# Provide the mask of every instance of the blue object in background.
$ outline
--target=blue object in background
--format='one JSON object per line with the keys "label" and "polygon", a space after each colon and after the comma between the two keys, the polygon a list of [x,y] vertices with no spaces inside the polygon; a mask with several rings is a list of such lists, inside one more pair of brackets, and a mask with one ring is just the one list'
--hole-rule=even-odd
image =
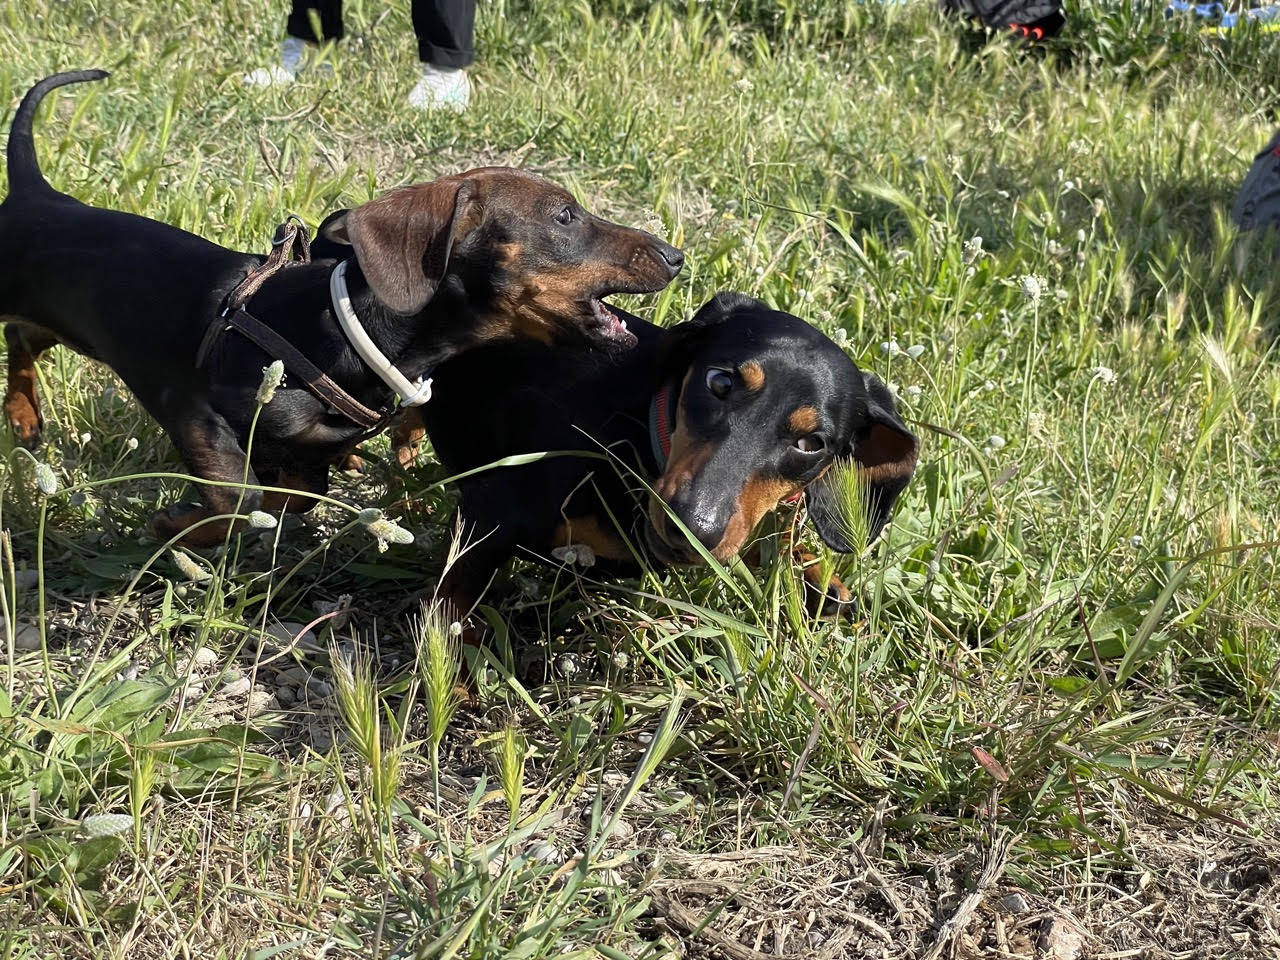
{"label": "blue object in background", "polygon": [[1240,12],[1228,12],[1221,2],[1205,3],[1194,3],[1187,0],[1171,0],[1164,10],[1167,18],[1180,13],[1189,13],[1200,19],[1211,21],[1213,26],[1221,30],[1231,29],[1247,20],[1265,23],[1280,21],[1280,4],[1276,4],[1254,8]]}

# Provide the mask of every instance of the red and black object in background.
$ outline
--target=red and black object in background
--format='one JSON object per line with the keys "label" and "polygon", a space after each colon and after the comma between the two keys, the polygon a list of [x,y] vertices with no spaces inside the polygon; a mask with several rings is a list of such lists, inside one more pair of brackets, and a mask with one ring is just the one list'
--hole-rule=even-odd
{"label": "red and black object in background", "polygon": [[983,26],[996,31],[1008,31],[1031,42],[1036,42],[1058,35],[1066,21],[1061,3],[1056,0],[939,0],[942,12],[980,22]]}

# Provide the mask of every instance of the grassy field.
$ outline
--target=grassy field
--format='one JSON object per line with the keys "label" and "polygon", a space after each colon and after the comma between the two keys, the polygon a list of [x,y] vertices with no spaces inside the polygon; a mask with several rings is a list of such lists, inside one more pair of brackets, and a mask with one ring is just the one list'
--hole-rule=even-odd
{"label": "grassy field", "polygon": [[[836,1],[482,3],[473,109],[461,117],[419,116],[403,106],[415,73],[407,4],[349,3],[349,42],[331,55],[336,74],[265,91],[245,89],[240,76],[274,57],[284,13],[247,0],[32,0],[0,6],[0,109],[4,124],[29,83],[60,68],[107,67],[109,83],[63,91],[38,121],[39,154],[52,183],[86,201],[162,219],[231,246],[259,250],[288,211],[310,221],[390,187],[485,163],[523,164],[571,187],[593,211],[660,231],[688,253],[687,272],[663,295],[628,305],[669,324],[724,287],[747,291],[815,322],[893,386],[924,444],[920,469],[885,539],[868,556],[838,565],[864,601],[854,622],[811,622],[798,609],[793,572],[776,566],[742,578],[692,571],[600,584],[591,572],[521,564],[487,613],[498,634],[471,704],[452,702],[448,627],[413,619],[450,543],[452,498],[430,461],[400,483],[376,441],[365,476],[343,478],[333,505],[198,557],[162,549],[139,534],[152,510],[184,490],[172,447],[109,373],[58,349],[41,365],[48,426],[35,460],[1,440],[3,632],[0,677],[0,958],[547,957],[1273,957],[1280,953],[1280,387],[1275,248],[1236,235],[1225,213],[1280,104],[1280,35],[1200,36],[1135,5],[1075,10],[1064,41],[1037,57],[1001,40],[984,46],[923,2],[884,6]],[[356,512],[378,506],[416,537],[382,553]]]}

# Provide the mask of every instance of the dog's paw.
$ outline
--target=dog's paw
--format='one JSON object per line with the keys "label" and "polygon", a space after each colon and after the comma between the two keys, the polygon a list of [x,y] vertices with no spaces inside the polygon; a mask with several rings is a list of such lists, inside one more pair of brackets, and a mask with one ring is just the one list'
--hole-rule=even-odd
{"label": "dog's paw", "polygon": [[813,615],[825,619],[849,619],[857,612],[857,603],[853,594],[838,577],[832,576],[825,589],[820,592],[817,588],[810,589],[810,602]]}
{"label": "dog's paw", "polygon": [[40,442],[43,426],[43,418],[39,411],[30,402],[28,398],[20,394],[16,394],[6,399],[4,406],[5,415],[18,443],[28,450],[35,450]]}
{"label": "dog's paw", "polygon": [[336,466],[340,471],[363,475],[366,471],[366,464],[362,457],[354,453],[349,453],[337,461]]}
{"label": "dog's paw", "polygon": [[395,446],[393,451],[399,465],[402,469],[407,470],[417,465],[419,446],[416,442],[414,443],[405,443]]}
{"label": "dog's paw", "polygon": [[200,505],[173,504],[153,515],[147,527],[148,535],[157,541],[166,542],[177,536],[180,546],[195,549],[203,549],[223,544],[230,529],[230,522],[225,520],[199,523],[212,515],[207,508]]}
{"label": "dog's paw", "polygon": [[824,583],[821,577],[819,566],[809,554],[798,558],[805,563],[802,574],[804,586],[806,607],[811,616],[826,619],[850,618],[857,610],[856,598],[837,576],[833,575]]}
{"label": "dog's paw", "polygon": [[179,504],[173,504],[157,512],[151,517],[147,527],[147,533],[151,538],[161,541],[166,541],[179,534],[187,528],[193,520],[190,516],[194,508]]}

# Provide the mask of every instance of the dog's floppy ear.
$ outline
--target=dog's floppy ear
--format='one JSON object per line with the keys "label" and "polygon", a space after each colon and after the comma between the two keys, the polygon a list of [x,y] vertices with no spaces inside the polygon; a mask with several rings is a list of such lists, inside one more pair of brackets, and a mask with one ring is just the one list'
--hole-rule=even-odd
{"label": "dog's floppy ear", "polygon": [[711,328],[726,321],[736,311],[742,309],[769,310],[768,305],[745,294],[734,292],[719,292],[700,308],[691,319],[665,330],[659,350],[659,364],[665,376],[688,366],[693,352],[703,335]]}
{"label": "dog's floppy ear", "polygon": [[[864,389],[850,401],[854,404],[852,437],[839,456],[853,458],[858,467],[864,487],[867,543],[874,542],[887,521],[894,503],[914,473],[918,455],[918,440],[899,418],[891,393],[875,375],[858,371],[856,375],[863,379]],[[830,470],[805,488],[805,495],[808,514],[822,540],[833,550],[843,553],[858,552],[862,546],[851,542],[848,524],[842,517],[839,499],[833,488],[835,481]]]}
{"label": "dog's floppy ear", "polygon": [[320,232],[324,239],[353,246],[362,272],[378,300],[397,314],[414,315],[427,305],[447,271],[449,258],[464,210],[472,200],[472,188],[467,180],[450,179],[399,189],[327,220]]}

